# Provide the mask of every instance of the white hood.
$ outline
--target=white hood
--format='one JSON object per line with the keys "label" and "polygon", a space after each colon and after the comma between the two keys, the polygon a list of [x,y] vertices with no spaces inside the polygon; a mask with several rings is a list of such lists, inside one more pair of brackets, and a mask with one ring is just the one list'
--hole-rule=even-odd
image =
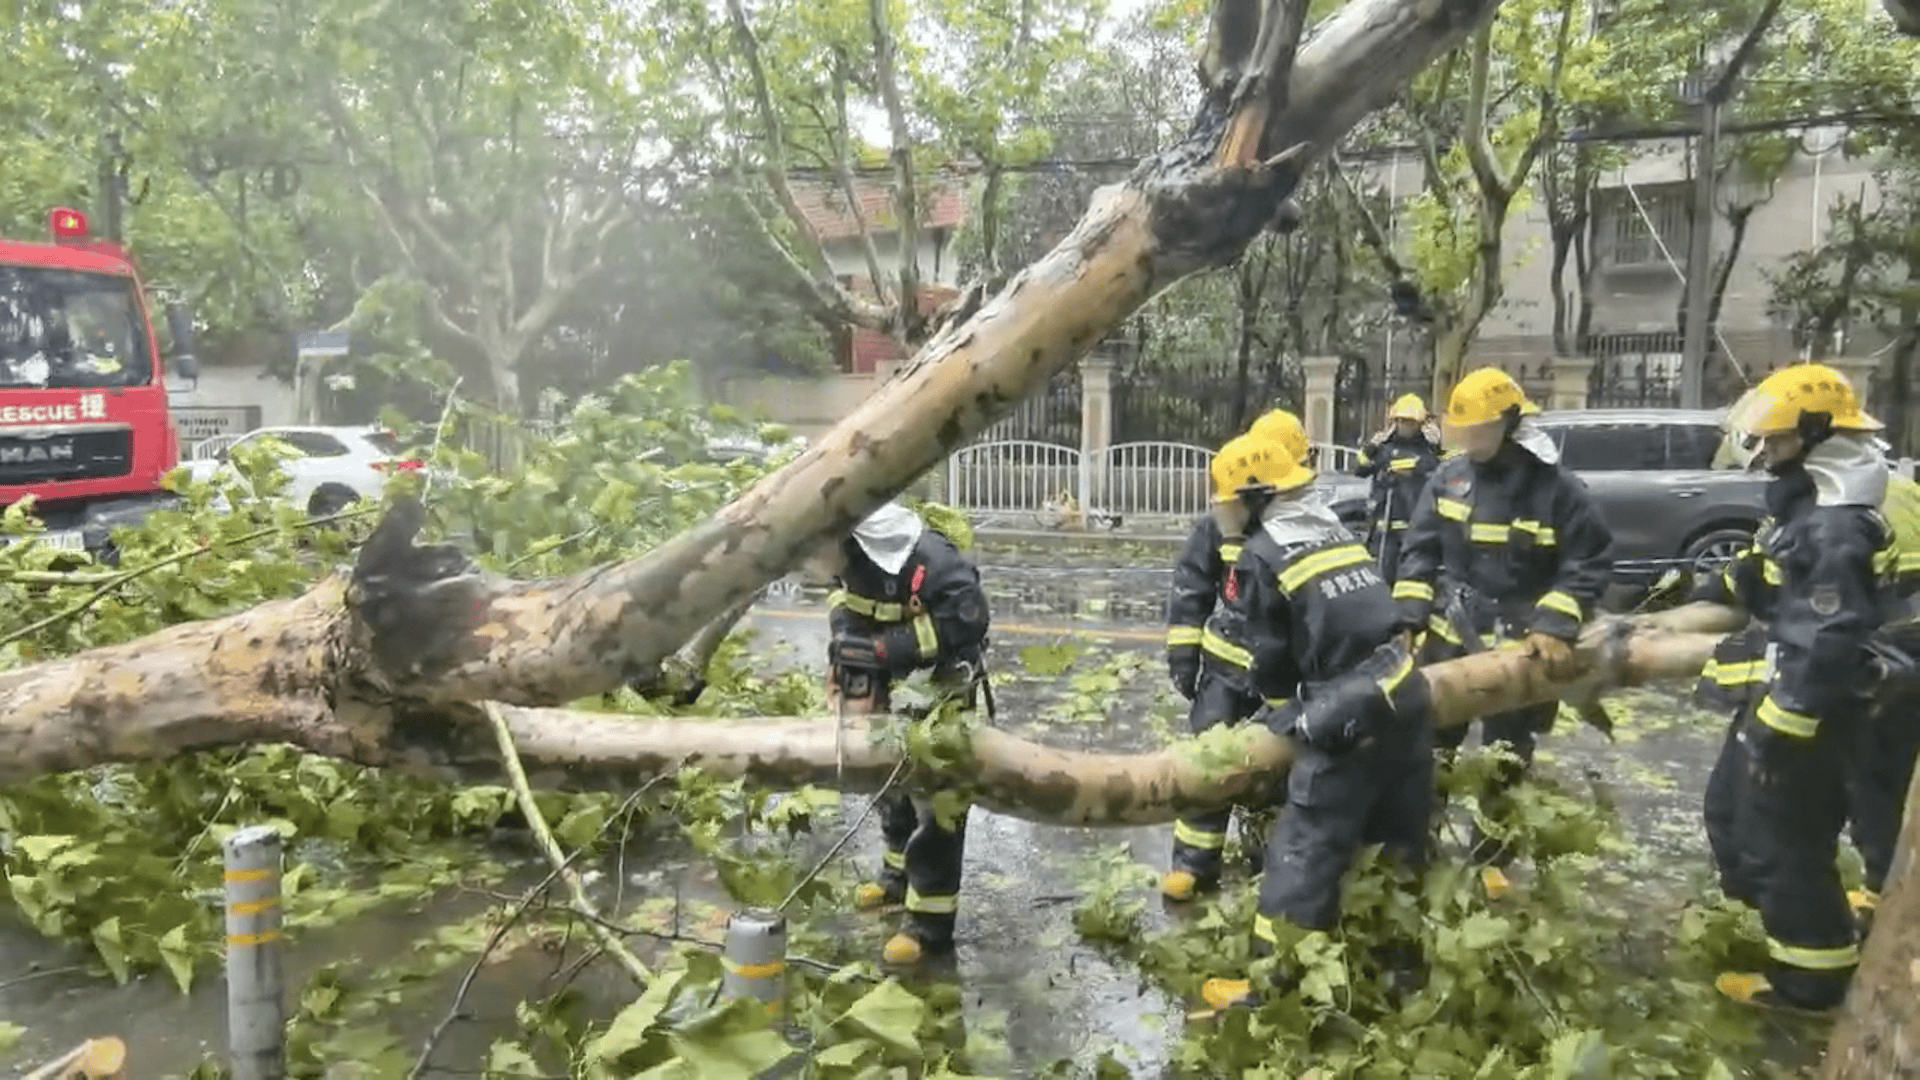
{"label": "white hood", "polygon": [[919,515],[897,502],[889,502],[876,510],[854,528],[853,537],[865,555],[887,574],[897,574],[906,563],[925,527]]}
{"label": "white hood", "polygon": [[1889,468],[1878,438],[1869,434],[1836,433],[1814,447],[1806,456],[1804,464],[1815,484],[1817,504],[1824,506],[1866,506],[1878,508],[1883,504],[1889,476]]}
{"label": "white hood", "polygon": [[1511,437],[1514,442],[1531,454],[1544,464],[1551,465],[1557,464],[1560,459],[1560,453],[1550,436],[1540,429],[1531,416],[1523,416],[1519,421]]}

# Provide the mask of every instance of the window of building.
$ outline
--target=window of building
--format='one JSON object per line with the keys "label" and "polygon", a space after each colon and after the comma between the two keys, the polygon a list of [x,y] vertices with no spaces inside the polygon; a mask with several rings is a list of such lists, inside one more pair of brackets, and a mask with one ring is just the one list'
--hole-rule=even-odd
{"label": "window of building", "polygon": [[1669,258],[1683,262],[1689,226],[1689,199],[1693,188],[1685,182],[1665,184],[1645,184],[1602,189],[1595,193],[1596,213],[1601,253],[1607,266],[1665,265]]}

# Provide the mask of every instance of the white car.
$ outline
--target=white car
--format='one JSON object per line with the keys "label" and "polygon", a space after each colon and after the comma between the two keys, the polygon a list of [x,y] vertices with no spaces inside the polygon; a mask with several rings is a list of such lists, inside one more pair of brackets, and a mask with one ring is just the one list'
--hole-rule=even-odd
{"label": "white car", "polygon": [[282,497],[317,517],[338,513],[357,499],[378,500],[388,479],[396,472],[424,469],[424,462],[403,456],[406,448],[393,433],[378,427],[298,426],[264,427],[241,435],[217,436],[195,444],[183,464],[195,481],[210,482],[220,473],[232,474],[229,464],[231,448],[271,437],[291,447],[296,453],[282,460],[280,467],[290,479]]}

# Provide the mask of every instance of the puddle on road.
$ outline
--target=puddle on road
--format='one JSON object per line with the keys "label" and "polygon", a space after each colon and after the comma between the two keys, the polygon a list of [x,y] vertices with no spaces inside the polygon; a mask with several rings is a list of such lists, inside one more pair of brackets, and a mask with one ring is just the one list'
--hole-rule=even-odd
{"label": "puddle on road", "polygon": [[[1082,870],[1124,847],[1133,861],[1158,869],[1171,843],[1171,828],[1079,829],[1048,827],[978,811],[971,819],[956,971],[971,1036],[1005,1044],[1001,1056],[976,1063],[988,1075],[1019,1076],[1063,1056],[1085,1062],[1110,1049],[1137,1076],[1159,1075],[1180,1032],[1182,1007],[1078,940],[1071,924]],[[1157,568],[989,572],[996,621],[1096,630],[1103,624],[1129,629],[1131,639],[1088,643],[1067,677],[1033,677],[1021,671],[1018,651],[1046,634],[998,635],[993,655],[1003,724],[1058,745],[1116,750],[1148,748],[1184,721],[1167,695],[1157,639],[1167,575]],[[37,974],[77,963],[78,952],[46,942],[13,922],[0,922],[0,1016],[29,1030],[20,1048],[0,1056],[0,1070],[45,1060],[88,1037],[111,1033],[128,1041],[135,1076],[181,1075],[225,1040],[223,989],[217,971],[203,970],[194,994],[182,998],[165,974],[151,974],[120,987],[83,973]],[[1566,716],[1542,746],[1542,767],[1573,780],[1590,773],[1621,811],[1630,838],[1648,849],[1660,872],[1647,881],[1649,918],[1663,918],[1697,895],[1707,864],[1697,807],[1722,728],[1712,719],[1677,711],[1669,694],[1642,691],[1629,713],[1658,721],[1634,724],[1611,746]],[[430,933],[497,902],[476,893],[452,893],[408,910],[385,910],[300,936],[287,957],[290,1002],[312,970],[335,961],[371,967],[410,952]],[[449,1071],[477,1071],[493,1038],[514,1031],[514,1005],[534,992],[565,959],[531,945],[485,965],[465,1008],[473,1019],[454,1025],[435,1061]],[[669,896],[696,922],[728,906],[711,870],[655,847],[628,855],[651,863],[628,881],[627,896],[654,919]],[[750,622],[771,665],[814,664],[826,649],[824,608],[815,597],[782,594]],[[412,988],[388,1018],[408,1047],[417,1047],[444,1014],[470,958]],[[806,930],[831,932],[849,957],[872,958],[892,924],[884,918],[851,915]],[[878,830],[869,820],[833,875],[848,882],[878,860]],[[631,994],[618,975],[603,971],[583,984],[608,1016]],[[500,891],[511,892],[545,873],[512,846],[489,851],[515,851],[519,867]],[[845,826],[822,820],[800,851],[823,854]],[[849,797],[839,821],[853,821],[863,801]],[[1150,928],[1169,925],[1158,905],[1148,905]],[[1075,697],[1095,702],[1088,716],[1072,715]],[[1050,716],[1058,726],[1034,730],[1023,721]],[[1105,666],[1117,682],[1088,674]],[[1092,690],[1072,690],[1076,676]]]}

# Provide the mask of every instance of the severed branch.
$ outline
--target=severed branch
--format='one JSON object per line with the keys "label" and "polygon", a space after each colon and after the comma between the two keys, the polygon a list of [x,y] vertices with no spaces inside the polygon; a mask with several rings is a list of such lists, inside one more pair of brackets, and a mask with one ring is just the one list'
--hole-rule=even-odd
{"label": "severed branch", "polygon": [[487,702],[482,709],[493,727],[501,757],[517,800],[528,822],[530,830],[568,891],[573,909],[582,915],[589,931],[601,948],[613,957],[639,987],[645,989],[653,975],[633,952],[608,929],[587,896],[580,876],[570,868],[571,858],[559,846],[538,807],[514,744],[514,737],[498,707]]}
{"label": "severed branch", "polygon": [[1220,164],[1222,141],[1250,100],[1226,111],[1206,104],[1187,138],[1096,193],[1082,221],[1050,253],[927,343],[904,369],[798,457],[708,520],[637,559],[557,579],[522,582],[486,573],[454,546],[413,544],[423,519],[417,503],[397,502],[346,575],[330,578],[305,595],[220,619],[172,627],[148,638],[0,673],[0,772],[18,776],[277,738],[341,758],[427,766],[481,753],[488,726],[473,701],[548,707],[609,690],[664,661],[704,627],[903,489],[1085,353],[1146,301],[1191,273],[1232,262],[1269,223],[1306,168],[1362,117],[1398,94],[1413,74],[1491,14],[1498,0],[1356,0],[1322,24],[1299,50],[1256,166]]}

